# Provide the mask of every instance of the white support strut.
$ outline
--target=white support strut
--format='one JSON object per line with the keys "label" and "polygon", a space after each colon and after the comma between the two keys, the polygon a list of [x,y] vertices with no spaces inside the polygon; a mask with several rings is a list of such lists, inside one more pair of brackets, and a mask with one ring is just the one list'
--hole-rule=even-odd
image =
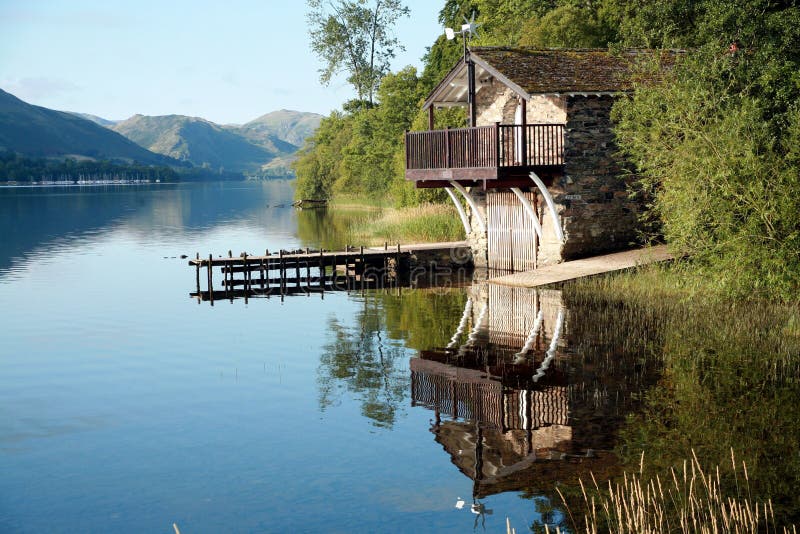
{"label": "white support strut", "polygon": [[534,228],[540,240],[542,239],[542,229],[535,211],[526,197],[522,193],[519,188],[513,187],[512,186],[511,190],[518,198],[522,204],[524,209],[534,226]]}
{"label": "white support strut", "polygon": [[542,194],[547,204],[551,216],[553,220],[555,233],[560,242],[564,242],[564,236],[556,210],[554,202],[545,185],[535,172],[530,172],[530,177],[534,182]]}
{"label": "white support strut", "polygon": [[462,317],[456,331],[452,337],[450,342],[446,348],[449,349],[453,349],[457,344],[460,337],[463,333],[466,327],[471,314],[473,301],[472,303],[472,297],[468,297]]}
{"label": "white support strut", "polygon": [[468,216],[465,211],[463,206],[456,195],[452,190],[452,188],[444,188],[453,201],[459,214],[467,236],[471,233],[471,227]]}
{"label": "white support strut", "polygon": [[466,189],[455,181],[450,181],[451,185],[462,194],[469,205],[472,211],[474,216],[478,222],[481,229],[484,234],[487,230],[486,225],[480,212],[477,205],[472,197]]}
{"label": "white support strut", "polygon": [[563,325],[564,319],[564,315],[563,310],[560,309],[557,317],[555,330],[548,350],[547,350],[545,358],[537,370],[537,371],[533,377],[533,381],[536,382],[545,375],[545,373],[554,359],[555,357],[557,346]]}

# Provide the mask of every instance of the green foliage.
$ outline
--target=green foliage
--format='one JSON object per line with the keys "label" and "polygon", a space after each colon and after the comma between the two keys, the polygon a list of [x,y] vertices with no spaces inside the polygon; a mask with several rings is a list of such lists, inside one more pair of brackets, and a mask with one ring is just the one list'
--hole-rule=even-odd
{"label": "green foliage", "polygon": [[[692,25],[709,32],[708,43],[690,53],[667,81],[654,87],[639,87],[632,98],[618,103],[615,109],[619,142],[639,171],[642,185],[654,195],[653,211],[663,223],[663,235],[678,253],[691,255],[699,272],[731,294],[741,296],[757,294],[795,298],[800,285],[800,200],[796,194],[800,181],[800,168],[796,154],[800,89],[800,57],[794,43],[800,42],[800,9],[778,9],[765,2],[752,3],[746,8],[730,6],[724,9],[712,1]],[[740,50],[731,54],[719,35],[737,36]]]}
{"label": "green foliage", "polygon": [[404,50],[399,40],[391,34],[391,28],[398,18],[409,15],[409,10],[400,0],[375,0],[374,5],[368,8],[366,0],[325,2],[321,0],[307,0],[309,11],[307,17],[310,28],[311,48],[324,62],[325,66],[320,72],[320,80],[327,85],[336,73],[343,71],[348,73],[347,81],[355,88],[359,99],[371,102],[382,77],[389,71],[389,65],[397,50]]}
{"label": "green foliage", "polygon": [[398,165],[398,161],[402,162],[404,145],[403,136],[418,113],[422,87],[415,68],[409,66],[401,71],[385,75],[377,92],[378,104],[361,108],[348,113],[335,112],[323,120],[318,131],[301,152],[294,166],[298,177],[297,198],[329,198],[333,195],[347,195],[358,194],[374,198],[385,198],[397,181],[403,180],[403,168]]}
{"label": "green foliage", "polygon": [[297,183],[295,194],[296,199],[329,199],[332,193],[334,179],[338,176],[341,163],[341,153],[352,137],[352,116],[346,116],[339,112],[333,112],[330,116],[323,118],[318,129],[312,137],[308,139],[304,148],[299,152],[298,157],[293,166],[297,176]]}
{"label": "green foliage", "polygon": [[542,16],[529,19],[521,30],[518,44],[525,46],[531,46],[541,48],[582,48],[605,47],[615,39],[615,33],[609,22],[603,18],[603,11],[572,5],[562,5],[548,12]]}

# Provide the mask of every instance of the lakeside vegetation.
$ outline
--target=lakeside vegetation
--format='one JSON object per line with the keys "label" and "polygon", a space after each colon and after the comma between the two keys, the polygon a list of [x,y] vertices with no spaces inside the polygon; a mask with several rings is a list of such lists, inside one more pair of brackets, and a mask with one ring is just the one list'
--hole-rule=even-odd
{"label": "lakeside vegetation", "polygon": [[303,210],[298,215],[298,234],[302,240],[309,242],[321,241],[324,248],[333,249],[342,248],[347,245],[362,244],[369,246],[378,246],[388,243],[392,245],[397,243],[406,244],[428,242],[463,240],[465,236],[462,224],[454,207],[440,204],[427,204],[410,207],[396,208],[389,206],[381,206],[367,200],[347,199],[335,202],[330,209]]}
{"label": "lakeside vegetation", "polygon": [[[791,300],[800,290],[800,109],[800,10],[794,3],[759,0],[742,4],[703,0],[688,2],[680,0],[626,2],[621,0],[474,0],[467,2],[446,0],[438,16],[442,26],[457,27],[474,12],[482,27],[473,45],[560,47],[607,47],[612,50],[630,47],[684,50],[676,67],[656,85],[639,84],[633,93],[619,100],[614,109],[619,148],[626,155],[639,179],[636,192],[645,192],[651,200],[646,216],[647,239],[665,239],[676,254],[691,259],[681,272],[736,298],[764,297]],[[353,191],[372,198],[390,199],[399,207],[446,200],[439,191],[417,190],[403,178],[403,131],[427,128],[427,120],[420,112],[421,101],[461,56],[461,43],[432,36],[422,73],[410,66],[397,72],[382,71],[373,98],[352,101],[327,117],[299,154],[295,167],[298,176],[297,197],[328,198]],[[436,127],[463,126],[465,117],[460,109],[437,113]]]}
{"label": "lakeside vegetation", "polygon": [[[571,309],[606,310],[618,317],[639,317],[649,325],[650,334],[636,348],[642,361],[662,367],[660,380],[644,394],[642,409],[628,417],[620,431],[616,452],[629,471],[640,471],[644,481],[667,475],[672,468],[680,471],[691,450],[707,465],[720,465],[720,496],[742,498],[730,458],[731,447],[749,469],[749,495],[757,496],[762,503],[769,498],[778,526],[800,522],[800,495],[795,491],[800,481],[800,432],[795,422],[799,415],[796,399],[800,397],[800,310],[796,304],[761,299],[741,300],[729,299],[726,292],[681,273],[682,267],[649,266],[636,271],[581,280],[564,286],[564,298]],[[647,461],[640,467],[643,451]],[[582,498],[577,492],[567,498]]]}

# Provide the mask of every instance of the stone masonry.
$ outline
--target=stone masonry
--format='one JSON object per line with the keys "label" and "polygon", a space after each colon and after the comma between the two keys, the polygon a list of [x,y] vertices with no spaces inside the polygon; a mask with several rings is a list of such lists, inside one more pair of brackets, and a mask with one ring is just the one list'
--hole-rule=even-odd
{"label": "stone masonry", "polygon": [[554,187],[553,196],[558,205],[565,235],[562,257],[566,260],[629,248],[637,240],[637,229],[640,206],[636,200],[630,198],[628,189],[630,174],[624,173],[623,162],[615,142],[610,114],[614,96],[568,96],[565,150],[565,174],[561,184]]}
{"label": "stone masonry", "polygon": [[[551,216],[543,198],[539,194],[538,203],[543,234],[538,253],[538,265],[545,265],[627,248],[636,241],[640,205],[629,197],[622,161],[617,152],[610,114],[615,97],[608,95],[570,95],[566,96],[535,95],[527,105],[527,119],[529,123],[565,123],[565,174],[548,188],[553,199],[565,239],[564,244],[557,240]],[[478,125],[494,124],[497,120],[504,124],[513,124],[518,99],[511,90],[499,83],[478,91]],[[473,233],[468,237],[476,265],[484,265],[486,258],[486,239],[473,219]],[[472,193],[485,216],[486,193],[474,188]],[[532,182],[530,191],[536,191]]]}

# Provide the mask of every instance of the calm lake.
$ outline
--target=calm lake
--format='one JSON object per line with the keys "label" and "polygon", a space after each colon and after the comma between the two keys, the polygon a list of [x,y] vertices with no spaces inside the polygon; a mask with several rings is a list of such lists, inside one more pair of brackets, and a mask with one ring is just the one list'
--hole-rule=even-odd
{"label": "calm lake", "polygon": [[[348,221],[371,213],[298,212],[291,207],[291,182],[262,182],[44,188],[0,188],[0,307],[0,532],[172,532],[173,522],[184,532],[505,532],[507,517],[518,532],[563,521],[567,512],[554,488],[576,496],[578,477],[605,480],[627,469],[637,469],[642,449],[655,468],[676,464],[696,450],[702,462],[719,462],[734,446],[750,467],[752,493],[773,500],[779,518],[797,520],[800,462],[798,412],[800,384],[794,367],[751,366],[770,347],[764,339],[714,338],[712,326],[627,309],[618,303],[574,298],[568,291],[508,289],[476,281],[442,286],[344,292],[216,302],[214,306],[188,297],[195,287],[195,273],[180,256],[262,253],[266,249],[344,246]],[[665,352],[715,355],[730,349],[742,363],[733,369],[675,363],[653,356]],[[778,335],[790,342],[799,330],[796,324]],[[795,342],[776,350],[795,351]]]}

